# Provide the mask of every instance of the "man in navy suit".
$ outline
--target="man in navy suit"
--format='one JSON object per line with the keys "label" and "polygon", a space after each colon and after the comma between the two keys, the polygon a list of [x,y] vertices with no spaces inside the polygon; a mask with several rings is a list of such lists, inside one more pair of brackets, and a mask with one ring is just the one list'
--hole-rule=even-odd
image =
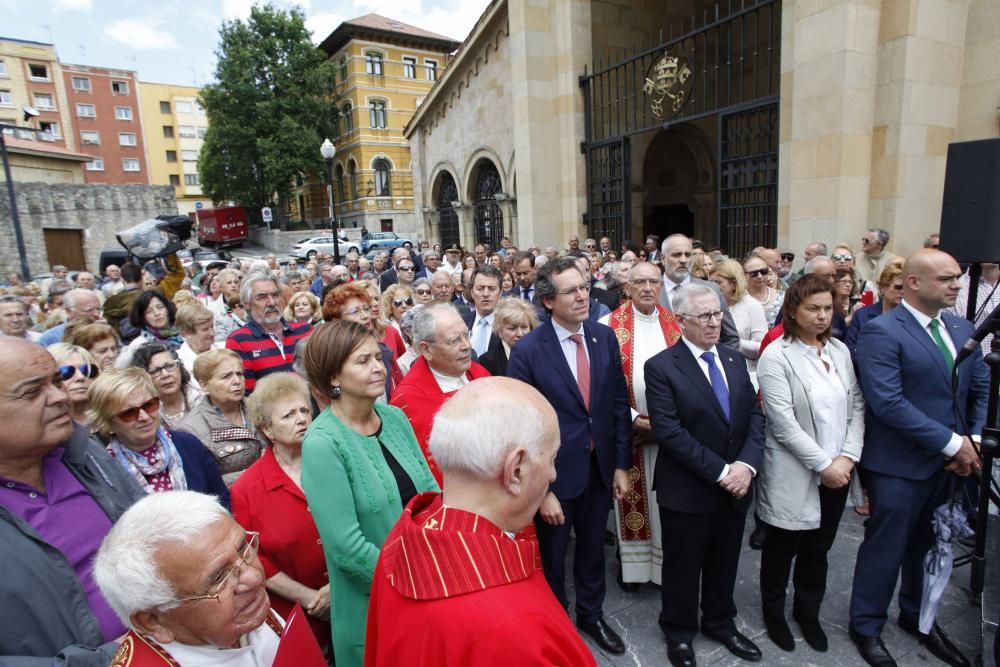
{"label": "man in navy suit", "polygon": [[977,450],[969,436],[980,434],[984,424],[989,380],[980,349],[957,366],[957,391],[951,391],[955,355],[973,332],[973,324],[942,311],[954,304],[960,289],[961,270],[951,255],[932,249],[922,249],[910,256],[903,267],[904,288],[901,305],[865,324],[857,344],[857,364],[867,405],[865,443],[860,465],[865,470],[871,513],[856,563],[850,611],[850,635],[865,660],[872,665],[896,665],[880,638],[896,582],[900,578],[898,624],[903,630],[918,637],[922,645],[948,665],[970,664],[936,623],[928,634],[920,633],[918,623],[924,575],[921,561],[933,543],[932,513],[947,500],[955,475],[966,476],[981,466]]}
{"label": "man in navy suit", "polygon": [[603,603],[606,589],[604,547],[605,531],[613,493],[619,500],[630,490],[627,470],[631,464],[631,418],[628,394],[615,335],[609,327],[588,321],[590,279],[581,272],[573,258],[561,258],[547,263],[538,273],[535,283],[536,294],[551,317],[512,348],[507,375],[535,386],[549,401],[558,414],[562,445],[556,459],[557,478],[543,502],[535,521],[545,575],[554,593],[565,608],[570,607],[565,587],[565,563],[571,531],[575,533],[574,572],[577,626],[612,654],[624,654],[625,644],[603,618]]}
{"label": "man in navy suit", "polygon": [[735,619],[737,612],[733,596],[752,480],[761,464],[764,446],[764,418],[742,357],[735,351],[719,344],[723,314],[719,296],[709,287],[692,283],[674,292],[672,306],[682,330],[682,341],[650,358],[645,365],[646,400],[653,437],[659,445],[653,484],[661,518],[663,553],[661,627],[667,639],[668,657],[672,665],[695,666],[693,640],[698,631],[699,588],[702,613],[700,627],[704,635],[722,642],[730,652],[746,660],[759,661],[763,657],[757,645],[737,630]]}

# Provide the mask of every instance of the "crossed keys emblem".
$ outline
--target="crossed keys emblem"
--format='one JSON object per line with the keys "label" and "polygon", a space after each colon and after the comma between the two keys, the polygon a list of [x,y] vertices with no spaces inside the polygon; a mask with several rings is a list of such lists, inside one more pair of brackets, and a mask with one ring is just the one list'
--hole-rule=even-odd
{"label": "crossed keys emblem", "polygon": [[689,98],[692,83],[691,79],[692,71],[686,59],[682,56],[674,56],[665,54],[652,65],[647,73],[643,86],[643,90],[650,99],[650,109],[653,115],[659,119],[669,118],[679,113]]}

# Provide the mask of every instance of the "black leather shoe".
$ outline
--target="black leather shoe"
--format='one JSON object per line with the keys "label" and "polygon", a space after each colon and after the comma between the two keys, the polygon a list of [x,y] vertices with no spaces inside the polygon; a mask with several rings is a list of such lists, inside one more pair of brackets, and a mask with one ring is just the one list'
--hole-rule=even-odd
{"label": "black leather shoe", "polygon": [[795,646],[795,642],[789,626],[784,616],[771,616],[765,614],[763,618],[767,633],[772,642],[781,649],[788,652],[794,651]]}
{"label": "black leather shoe", "polygon": [[667,652],[669,663],[675,667],[696,667],[696,662],[694,649],[690,643],[676,642],[667,639]]}
{"label": "black leather shoe", "polygon": [[756,662],[762,660],[762,654],[759,648],[747,637],[737,631],[730,635],[706,635],[721,643],[732,653],[738,657],[751,662]]}
{"label": "black leather shoe", "polygon": [[762,522],[758,522],[749,539],[749,545],[752,550],[761,550],[767,535],[767,524]]}
{"label": "black leather shoe", "polygon": [[920,633],[917,623],[900,615],[898,622],[899,627],[910,635],[917,637],[921,645],[937,658],[950,665],[958,667],[969,667],[970,663],[967,659],[949,638],[936,622],[933,626],[930,633],[926,634]]}
{"label": "black leather shoe", "polygon": [[861,656],[867,664],[873,667],[896,667],[897,664],[892,657],[879,636],[871,637],[858,634],[852,627],[849,627],[849,635],[852,641],[856,646]]}
{"label": "black leather shoe", "polygon": [[640,589],[640,583],[636,582],[625,582],[623,578],[623,573],[620,567],[617,574],[617,583],[621,590],[627,593],[637,593]]}
{"label": "black leather shoe", "polygon": [[828,639],[818,619],[814,617],[801,616],[797,614],[792,614],[802,630],[804,640],[811,647],[818,652],[826,652],[828,649]]}
{"label": "black leather shoe", "polygon": [[625,647],[624,643],[618,634],[602,619],[592,623],[577,622],[577,627],[583,632],[592,638],[601,648],[610,653],[616,655],[621,655],[625,653]]}

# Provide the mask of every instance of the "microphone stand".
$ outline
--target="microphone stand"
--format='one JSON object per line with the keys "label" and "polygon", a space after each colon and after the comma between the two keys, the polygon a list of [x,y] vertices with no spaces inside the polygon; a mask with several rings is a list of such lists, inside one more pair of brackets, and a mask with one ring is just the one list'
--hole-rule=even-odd
{"label": "microphone stand", "polygon": [[[990,353],[984,358],[990,370],[990,378],[986,418],[981,439],[980,447],[982,466],[979,482],[979,498],[977,513],[974,551],[971,557],[971,568],[970,585],[972,594],[980,600],[984,589],[986,557],[987,531],[989,519],[989,507],[991,500],[1000,507],[1000,501],[992,491],[994,461],[1000,453],[1000,428],[998,424],[998,398],[1000,398],[1000,335],[994,335]],[[994,334],[1000,330],[1000,326],[995,326]]]}

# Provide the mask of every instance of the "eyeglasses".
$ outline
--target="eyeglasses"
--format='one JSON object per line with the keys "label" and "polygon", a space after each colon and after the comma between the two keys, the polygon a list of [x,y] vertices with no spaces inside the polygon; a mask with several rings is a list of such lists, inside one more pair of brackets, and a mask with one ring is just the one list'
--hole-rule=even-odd
{"label": "eyeglasses", "polygon": [[160,400],[157,396],[136,407],[129,408],[118,413],[114,416],[126,423],[131,423],[136,421],[139,417],[140,411],[145,412],[148,416],[159,411],[160,407]]}
{"label": "eyeglasses", "polygon": [[179,367],[179,361],[170,361],[158,367],[151,368],[147,371],[150,376],[155,378],[165,371],[168,372],[172,372]]}
{"label": "eyeglasses", "polygon": [[591,290],[591,286],[588,282],[580,285],[555,292],[556,295],[566,295],[570,296],[574,295],[578,293],[589,294]]}
{"label": "eyeglasses", "polygon": [[871,240],[863,237],[861,241],[863,245],[871,242]]}
{"label": "eyeglasses", "polygon": [[414,292],[418,295],[422,296],[426,296],[431,294],[431,290],[419,289]]}
{"label": "eyeglasses", "polygon": [[790,261],[788,262],[794,261],[795,257],[796,256],[792,253],[782,253],[781,255],[781,259],[785,261]]}
{"label": "eyeglasses", "polygon": [[768,275],[770,271],[768,268],[764,268],[745,272],[746,277],[762,277]]}
{"label": "eyeglasses", "polygon": [[405,271],[407,272],[416,270],[414,266],[400,266],[396,268],[399,271]]}
{"label": "eyeglasses", "polygon": [[237,583],[243,567],[247,566],[256,556],[259,545],[259,532],[246,532],[244,538],[247,544],[238,551],[239,561],[232,567],[219,575],[217,582],[209,589],[208,593],[203,595],[180,598],[175,602],[186,602],[213,599],[220,603],[223,592],[227,589],[231,578],[235,575]]}
{"label": "eyeglasses", "polygon": [[463,333],[443,341],[437,341],[430,339],[427,341],[433,343],[437,342],[447,347],[455,347],[464,342],[469,342],[471,339],[471,334],[467,331]]}
{"label": "eyeglasses", "polygon": [[722,320],[725,314],[721,311],[712,311],[700,314],[696,314],[686,313],[682,315],[694,318],[704,325],[708,324],[713,320]]}
{"label": "eyeglasses", "polygon": [[351,317],[355,316],[360,313],[362,313],[367,316],[371,313],[372,309],[370,306],[364,305],[342,313],[342,317]]}
{"label": "eyeglasses", "polygon": [[830,257],[834,261],[841,261],[848,262],[853,261],[854,258],[853,255],[845,254],[835,254]]}
{"label": "eyeglasses", "polygon": [[394,299],[392,303],[396,308],[403,305],[412,306],[414,303],[412,297],[407,297],[400,299]]}
{"label": "eyeglasses", "polygon": [[84,377],[92,379],[97,377],[100,372],[99,367],[95,365],[83,364],[79,366],[67,365],[63,365],[58,368],[59,374],[63,381],[69,381],[78,371]]}

